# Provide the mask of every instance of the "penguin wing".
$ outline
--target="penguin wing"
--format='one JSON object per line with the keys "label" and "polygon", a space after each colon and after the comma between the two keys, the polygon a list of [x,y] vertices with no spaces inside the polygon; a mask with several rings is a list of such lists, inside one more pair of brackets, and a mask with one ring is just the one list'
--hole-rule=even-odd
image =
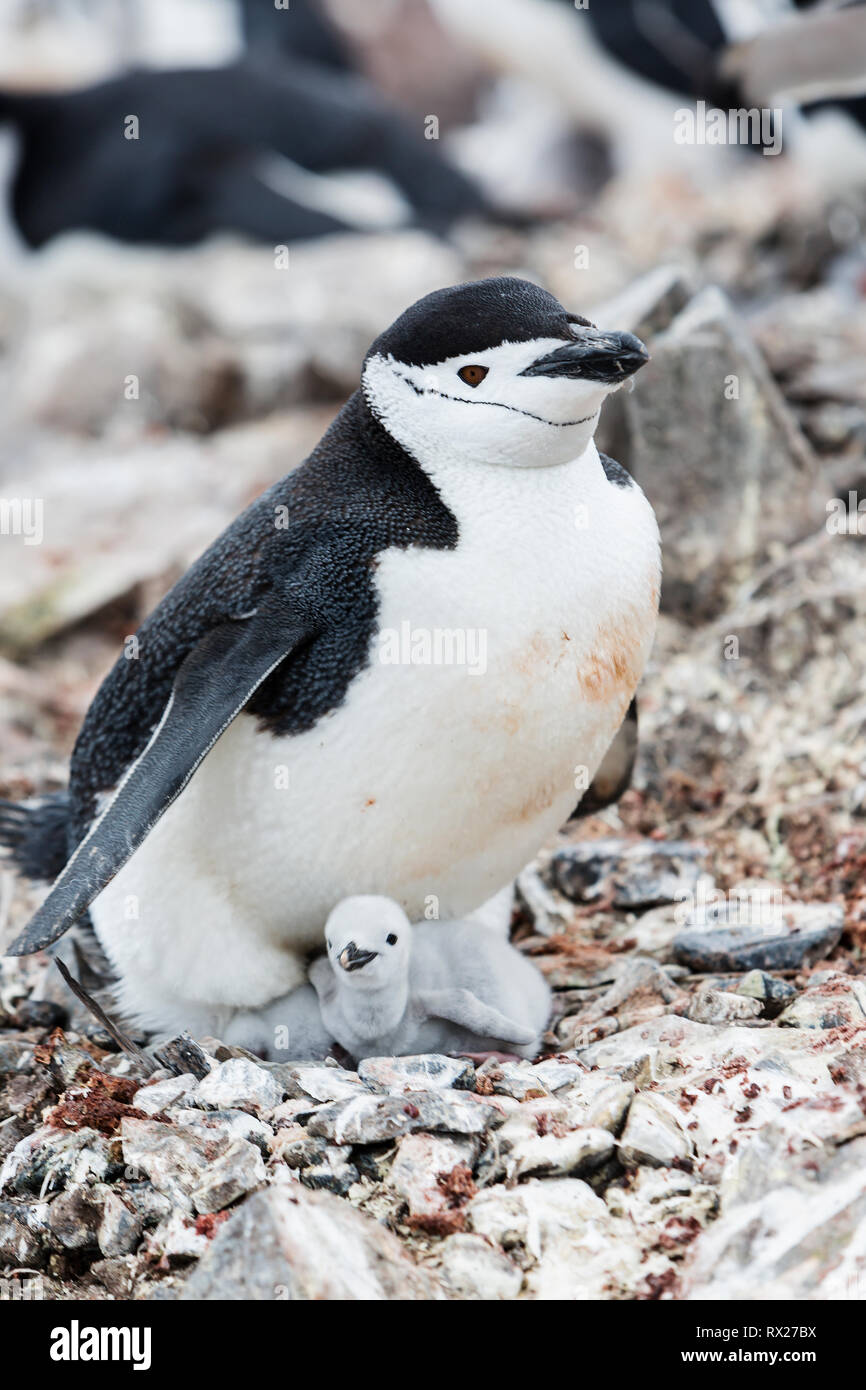
{"label": "penguin wing", "polygon": [[444,988],[416,992],[415,999],[428,1017],[438,1017],[452,1022],[481,1037],[489,1037],[521,1045],[529,1045],[536,1041],[537,1033],[511,1019],[494,1007],[485,1003],[466,988]]}
{"label": "penguin wing", "polygon": [[323,955],[312,962],[308,971],[308,977],[316,992],[321,1004],[327,1005],[335,1000],[337,993],[337,983],[329,959]]}
{"label": "penguin wing", "polygon": [[23,956],[46,947],[65,933],[127,861],[187,785],[203,759],[269,674],[317,629],[311,616],[301,614],[285,597],[272,594],[251,616],[223,623],[207,632],[182,662],[160,720],[140,755],[129,765],[110,798],[56,880],[46,900],[6,953]]}

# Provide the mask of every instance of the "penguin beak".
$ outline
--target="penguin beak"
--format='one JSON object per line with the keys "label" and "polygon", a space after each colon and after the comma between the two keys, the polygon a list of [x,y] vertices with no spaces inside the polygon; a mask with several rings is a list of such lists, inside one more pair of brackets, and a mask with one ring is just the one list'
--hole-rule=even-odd
{"label": "penguin beak", "polygon": [[380,953],[373,951],[368,951],[358,948],[354,942],[350,941],[343,949],[338,957],[341,967],[345,970],[350,972],[362,968],[375,958]]}
{"label": "penguin beak", "polygon": [[575,341],[567,343],[531,364],[519,375],[526,376],[568,377],[606,384],[617,384],[629,377],[649,360],[649,354],[644,344],[630,332],[604,333],[595,329],[577,330]]}

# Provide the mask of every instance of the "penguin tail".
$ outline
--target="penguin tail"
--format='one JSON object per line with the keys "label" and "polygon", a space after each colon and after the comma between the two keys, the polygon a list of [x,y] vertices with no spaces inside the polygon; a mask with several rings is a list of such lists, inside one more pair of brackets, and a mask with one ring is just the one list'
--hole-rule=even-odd
{"label": "penguin tail", "polygon": [[68,860],[68,841],[67,837],[70,813],[68,792],[53,793],[33,804],[28,804],[0,801],[0,848],[22,876],[38,882],[52,882],[60,873]]}

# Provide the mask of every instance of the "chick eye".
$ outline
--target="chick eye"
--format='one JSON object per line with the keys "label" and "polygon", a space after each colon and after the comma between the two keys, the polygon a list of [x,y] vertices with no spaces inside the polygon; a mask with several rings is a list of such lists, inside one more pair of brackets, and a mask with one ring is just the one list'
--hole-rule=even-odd
{"label": "chick eye", "polygon": [[396,934],[390,933],[386,938],[387,944],[392,945],[396,944],[398,939]]}
{"label": "chick eye", "polygon": [[464,383],[474,388],[478,386],[485,378],[488,375],[489,369],[481,364],[466,365],[458,371],[458,375]]}

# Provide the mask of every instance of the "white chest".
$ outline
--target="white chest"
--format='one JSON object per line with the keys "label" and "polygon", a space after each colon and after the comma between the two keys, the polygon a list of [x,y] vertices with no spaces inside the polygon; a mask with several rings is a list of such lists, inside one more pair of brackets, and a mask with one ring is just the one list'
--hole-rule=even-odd
{"label": "white chest", "polygon": [[[253,1003],[295,982],[277,981],[283,952],[318,948],[325,916],[345,895],[382,892],[399,900],[412,918],[464,916],[509,882],[565,820],[601,759],[632,697],[651,646],[659,586],[658,538],[653,513],[639,489],[611,485],[593,448],[572,465],[536,470],[478,469],[475,477],[434,476],[441,495],[458,520],[460,541],[452,551],[394,550],[381,554],[375,574],[381,609],[368,664],[352,683],[342,704],[307,733],[276,739],[243,714],[225,732],[183,793],[97,904],[94,916],[103,941],[111,937],[116,958],[130,937],[118,919],[129,894],[141,902],[134,965],[141,971],[146,951],[155,971],[180,958],[187,935],[191,961],[200,962],[206,940],[210,996]],[[252,961],[268,965],[247,982]]]}

